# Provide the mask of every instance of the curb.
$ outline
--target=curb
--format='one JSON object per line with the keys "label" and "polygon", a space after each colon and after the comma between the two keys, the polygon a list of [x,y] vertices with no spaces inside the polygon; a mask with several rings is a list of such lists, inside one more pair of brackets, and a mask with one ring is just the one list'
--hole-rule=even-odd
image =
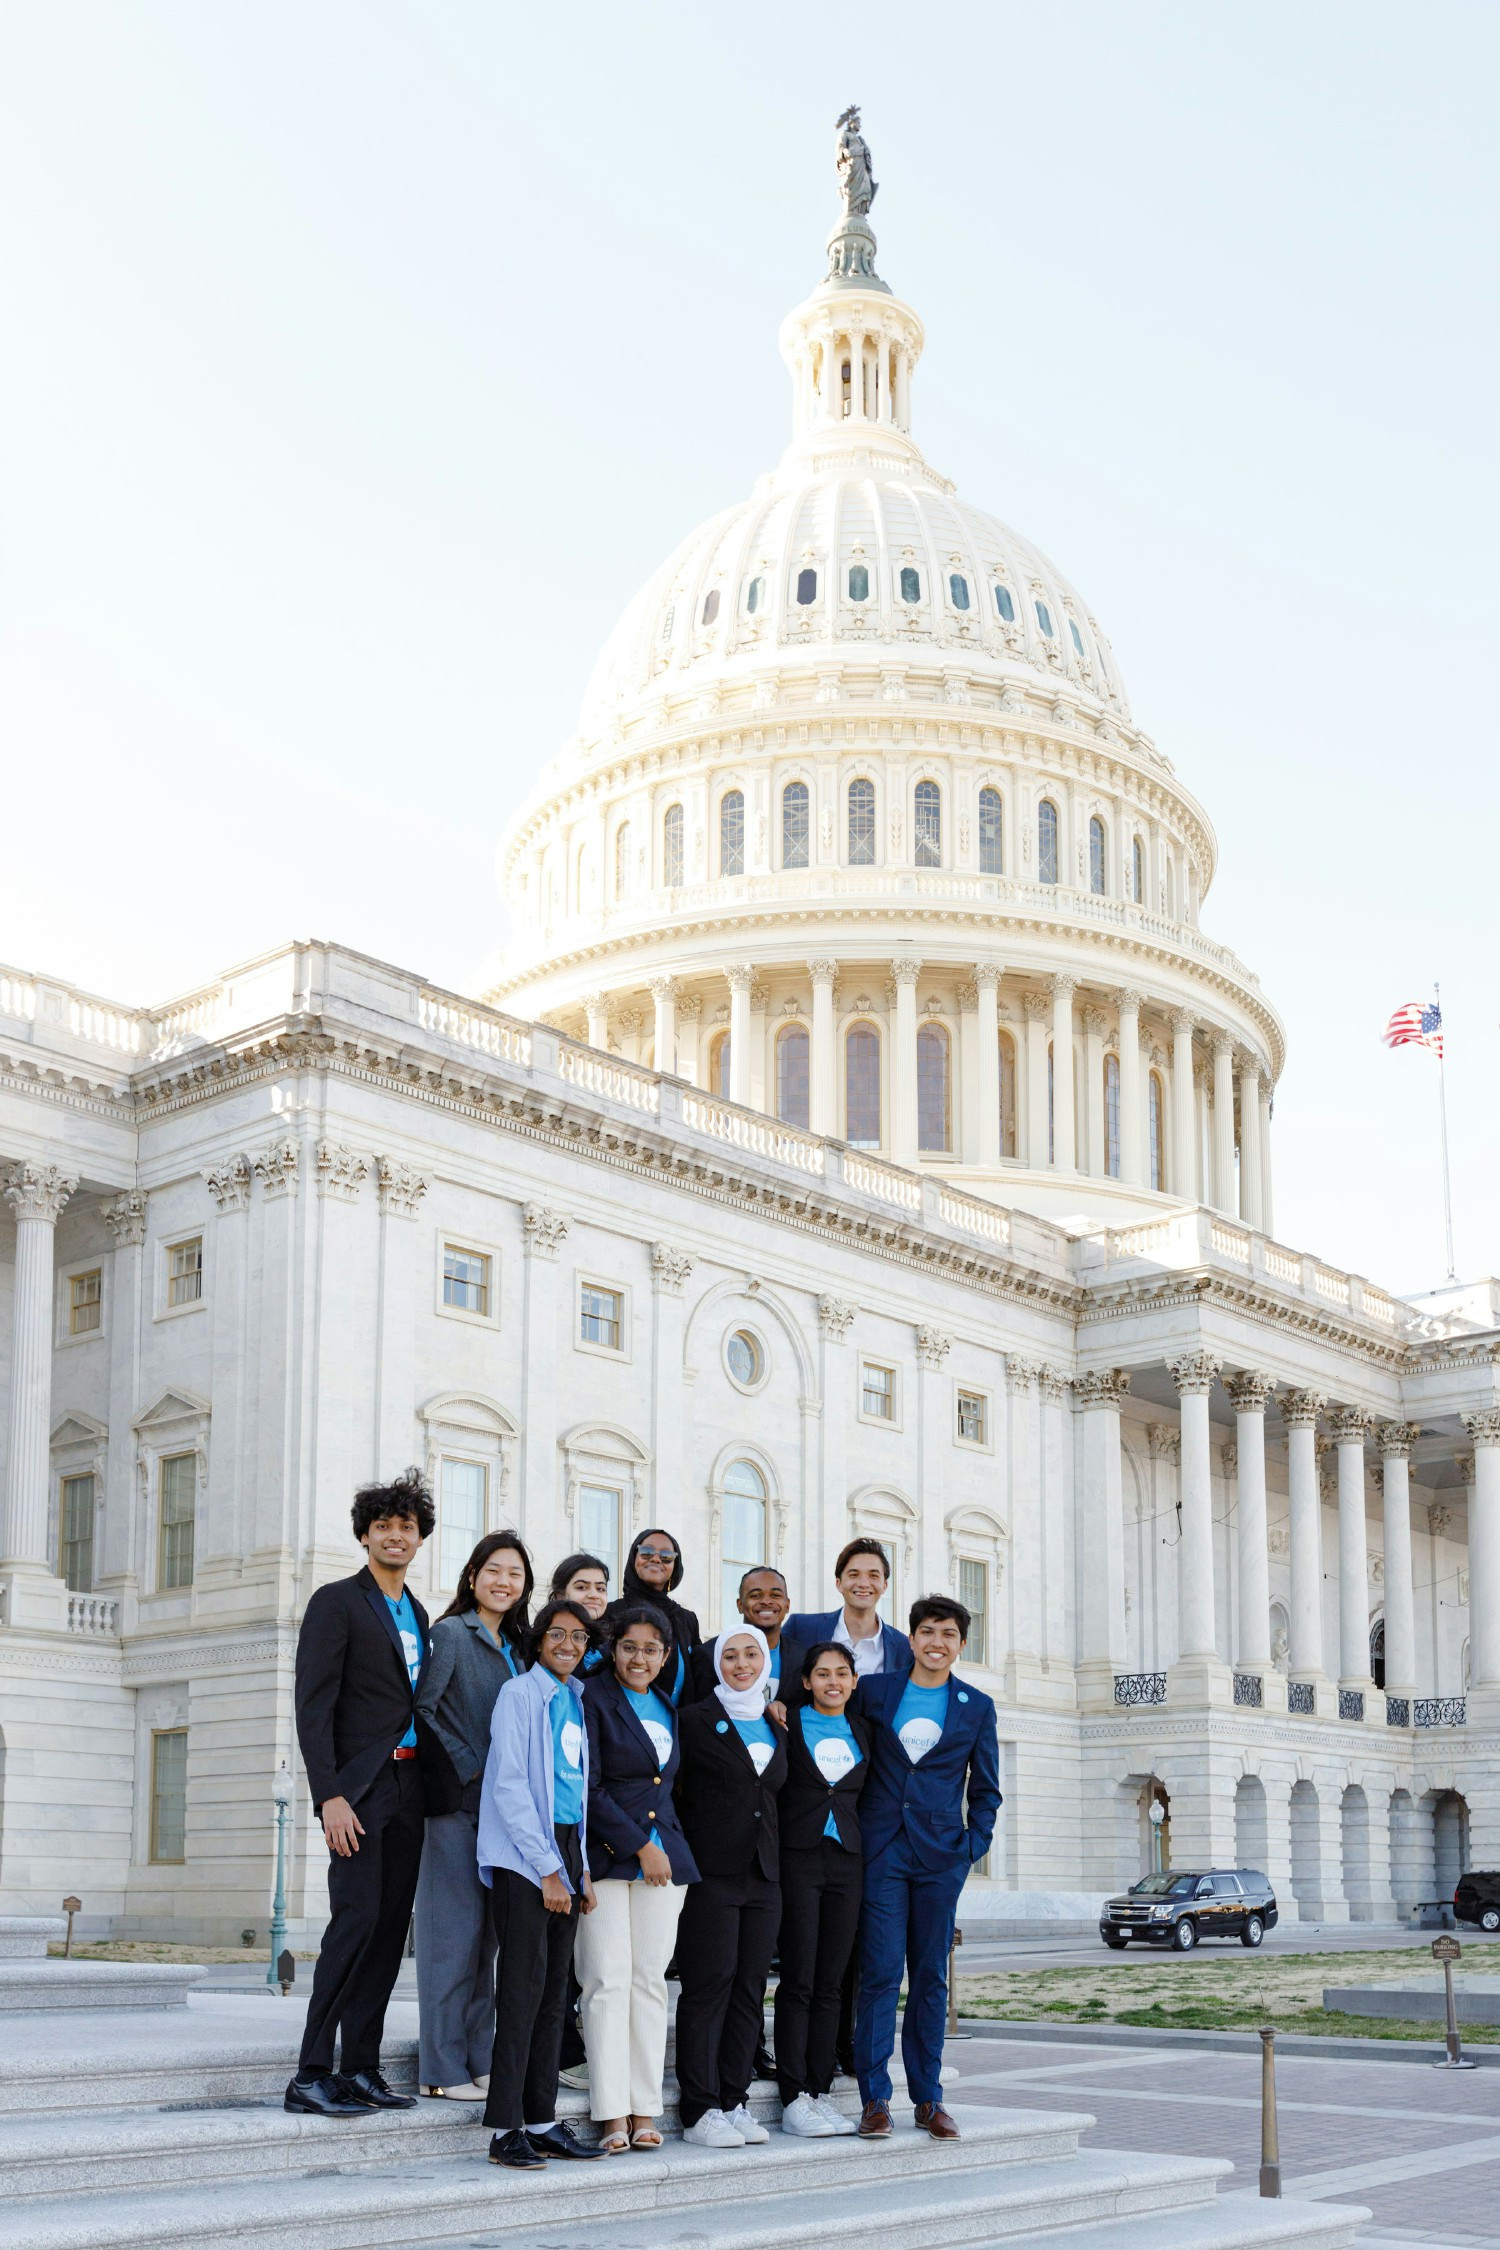
{"label": "curb", "polygon": [[[1013,2022],[996,2018],[978,2019],[960,2016],[960,2029],[970,2035],[1061,2044],[1100,2044],[1127,2047],[1169,2046],[1258,2056],[1262,2050],[1258,2031],[1159,2029],[1110,2024]],[[1428,2039],[1393,2040],[1277,2033],[1276,2054],[1360,2061],[1384,2061],[1419,2065],[1440,2060],[1443,2043],[1440,2034]],[[1500,2046],[1474,2046],[1465,2050],[1466,2057],[1487,2068],[1500,2068]]]}

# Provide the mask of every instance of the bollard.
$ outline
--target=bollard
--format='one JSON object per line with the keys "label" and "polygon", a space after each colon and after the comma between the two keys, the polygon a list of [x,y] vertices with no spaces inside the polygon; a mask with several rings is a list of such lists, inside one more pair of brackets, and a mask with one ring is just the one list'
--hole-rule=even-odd
{"label": "bollard", "polygon": [[1461,1957],[1462,1947],[1455,1937],[1443,1936],[1432,1941],[1432,1955],[1443,1966],[1445,1985],[1445,2034],[1446,2054],[1433,2063],[1435,2068],[1468,2070],[1478,2067],[1476,2062],[1463,2056],[1456,2011],[1456,1999],[1453,1978],[1453,1962]]}
{"label": "bollard", "polygon": [[956,1988],[956,1952],[963,1942],[963,1934],[960,1927],[955,1927],[950,1945],[948,1960],[948,1985],[947,2033],[952,2035],[957,2033],[958,2015]]}
{"label": "bollard", "polygon": [[1261,2159],[1259,2179],[1259,2195],[1263,2198],[1281,2198],[1281,2181],[1275,2083],[1274,2028],[1262,2028],[1259,2035],[1263,2044],[1261,2115]]}
{"label": "bollard", "polygon": [[82,1909],[82,1901],[80,1897],[70,1895],[63,1900],[62,1905],[67,1918],[67,1927],[64,1951],[64,1958],[71,1958],[71,1950],[73,1939],[73,1923],[75,1914]]}

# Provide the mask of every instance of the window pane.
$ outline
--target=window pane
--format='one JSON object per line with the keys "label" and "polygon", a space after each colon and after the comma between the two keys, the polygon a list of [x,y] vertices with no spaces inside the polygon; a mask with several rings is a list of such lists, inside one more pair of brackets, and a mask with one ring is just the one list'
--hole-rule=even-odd
{"label": "window pane", "polygon": [[443,1302],[448,1305],[486,1315],[489,1309],[488,1256],[445,1245],[443,1271]]}
{"label": "window pane", "polygon": [[964,1644],[964,1657],[971,1663],[983,1664],[987,1662],[987,1610],[988,1568],[983,1562],[960,1559],[958,1571],[958,1598],[971,1614],[970,1633]]}
{"label": "window pane", "polygon": [[95,1478],[91,1473],[64,1478],[62,1483],[60,1533],[60,1571],[70,1592],[89,1592],[93,1590],[95,1496]]}
{"label": "window pane", "polygon": [[754,1385],[760,1379],[764,1364],[763,1354],[755,1337],[746,1331],[736,1331],[728,1338],[725,1349],[726,1358],[730,1373],[737,1382],[747,1387]]}
{"label": "window pane", "polygon": [[757,613],[764,601],[764,579],[760,576],[755,576],[750,580],[746,597],[746,609],[748,614],[753,615]]}
{"label": "window pane", "polygon": [[169,1253],[168,1306],[175,1306],[200,1301],[202,1296],[202,1237],[173,1246]]}
{"label": "window pane", "polygon": [[614,1350],[621,1349],[622,1321],[622,1298],[619,1293],[585,1283],[581,1287],[581,1332],[583,1340]]}
{"label": "window pane", "polygon": [[620,1577],[620,1536],[621,1494],[618,1489],[594,1484],[582,1484],[578,1494],[578,1543],[582,1550],[596,1555],[609,1567],[609,1588],[618,1593]]}
{"label": "window pane", "polygon": [[162,1459],[159,1468],[160,1524],[159,1584],[162,1590],[185,1588],[193,1583],[196,1485],[198,1470],[197,1455],[188,1453]]}
{"label": "window pane", "polygon": [[720,595],[718,588],[708,590],[704,600],[701,621],[705,626],[713,623],[719,613]]}
{"label": "window pane", "polygon": [[850,601],[862,603],[868,599],[869,591],[869,576],[867,567],[863,564],[855,564],[850,567],[848,575],[848,589]]}
{"label": "window pane", "polygon": [[994,593],[997,610],[1003,621],[1013,624],[1015,617],[1015,611],[1013,597],[1008,587],[1002,584],[995,584]]}
{"label": "window pane", "polygon": [[1037,600],[1035,604],[1035,611],[1039,627],[1045,637],[1049,639],[1054,638],[1054,632],[1050,611],[1044,602]]}
{"label": "window pane", "polygon": [[914,604],[920,601],[921,596],[920,577],[918,570],[910,566],[906,566],[901,569],[899,576],[900,597],[904,603]]}
{"label": "window pane", "polygon": [[800,570],[797,580],[796,597],[799,606],[809,606],[817,600],[818,580],[817,571],[811,567]]}
{"label": "window pane", "polygon": [[957,1401],[957,1424],[959,1437],[967,1442],[982,1444],[987,1440],[986,1417],[986,1400],[982,1394],[959,1391]]}
{"label": "window pane", "polygon": [[894,1419],[894,1375],[891,1369],[865,1362],[862,1369],[862,1412],[884,1419]]}
{"label": "window pane", "polygon": [[1039,878],[1043,883],[1056,884],[1059,879],[1058,840],[1058,817],[1056,807],[1048,800],[1042,800],[1038,815],[1038,856]]}
{"label": "window pane", "polygon": [[185,1858],[187,1729],[157,1731],[152,1735],[151,1802],[149,1856],[152,1863],[181,1864]]}
{"label": "window pane", "polygon": [[1082,659],[1085,655],[1084,645],[1075,620],[1069,618],[1069,627],[1071,638],[1077,654]]}
{"label": "window pane", "polygon": [[939,1025],[925,1024],[919,1028],[917,1041],[918,1085],[918,1144],[921,1151],[944,1152],[950,1146],[949,1041],[946,1029]]}
{"label": "window pane", "polygon": [[848,860],[850,865],[874,865],[876,856],[875,789],[873,781],[862,778],[850,782],[848,793]]}
{"label": "window pane", "polygon": [[1105,1146],[1107,1174],[1117,1179],[1120,1175],[1120,1071],[1117,1057],[1110,1055],[1105,1058],[1104,1070]]}
{"label": "window pane", "polygon": [[1144,903],[1144,857],[1142,844],[1140,838],[1134,838],[1132,844],[1132,897],[1137,904]]}
{"label": "window pane", "polygon": [[464,1563],[484,1532],[487,1472],[483,1463],[445,1458],[441,1464],[439,1500],[440,1558],[439,1584],[445,1589],[456,1588]]}
{"label": "window pane", "polygon": [[664,883],[667,888],[681,887],[684,879],[684,814],[681,804],[669,807],[664,817]]}
{"label": "window pane", "polygon": [[1090,820],[1089,831],[1090,869],[1090,887],[1094,893],[1102,895],[1106,888],[1106,838],[1102,820],[1095,816]]}
{"label": "window pane", "polygon": [[918,867],[941,867],[941,792],[937,782],[928,780],[918,783],[915,793],[915,862]]}
{"label": "window pane", "polygon": [[720,803],[720,873],[725,876],[742,875],[745,869],[744,848],[745,833],[744,800],[742,791],[734,790],[726,793]]}
{"label": "window pane", "polygon": [[846,1138],[853,1146],[870,1149],[879,1147],[881,1118],[880,1047],[879,1035],[871,1025],[859,1024],[849,1030],[846,1040]]}
{"label": "window pane", "polygon": [[809,864],[810,840],[810,803],[807,785],[800,782],[787,784],[782,794],[782,863],[785,868],[806,868]]}
{"label": "window pane", "polygon": [[949,583],[951,600],[954,608],[959,611],[967,611],[970,607],[970,593],[967,579],[959,574],[952,574]]}
{"label": "window pane", "polygon": [[979,791],[979,866],[982,873],[999,875],[1003,872],[1003,808],[1000,792],[991,786]]}
{"label": "window pane", "polygon": [[100,1326],[102,1272],[97,1269],[71,1277],[69,1288],[69,1333],[75,1335],[96,1332]]}
{"label": "window pane", "polygon": [[808,1030],[800,1025],[791,1025],[779,1034],[776,1047],[777,1077],[777,1115],[782,1121],[807,1130],[810,1120],[810,1042]]}
{"label": "window pane", "polygon": [[732,1463],[723,1480],[721,1622],[726,1629],[737,1616],[736,1601],[740,1579],[746,1570],[765,1561],[766,1508],[764,1480],[751,1462]]}

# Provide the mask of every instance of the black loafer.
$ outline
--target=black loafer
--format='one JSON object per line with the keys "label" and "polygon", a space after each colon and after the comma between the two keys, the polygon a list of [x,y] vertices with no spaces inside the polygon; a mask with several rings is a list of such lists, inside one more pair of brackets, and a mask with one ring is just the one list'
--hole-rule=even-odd
{"label": "black loafer", "polygon": [[283,2105],[288,2112],[315,2115],[330,2118],[350,2118],[365,2114],[370,2105],[345,2094],[340,2080],[335,2074],[328,2073],[304,2078],[295,2077],[287,2086]]}
{"label": "black loafer", "polygon": [[337,2082],[348,2098],[366,2108],[389,2110],[402,2110],[417,2107],[416,2097],[399,2094],[390,2088],[380,2070],[375,2069],[339,2074]]}
{"label": "black loafer", "polygon": [[536,2152],[528,2135],[519,2127],[503,2133],[494,2133],[489,2150],[489,2161],[494,2164],[527,2169],[545,2169],[545,2159]]}
{"label": "black loafer", "polygon": [[752,2066],[752,2078],[757,2081],[773,2081],[777,2075],[774,2058],[763,2040],[756,2049]]}
{"label": "black loafer", "polygon": [[539,2158],[592,2159],[601,2157],[605,2153],[601,2145],[585,2143],[576,2138],[569,2124],[560,2121],[545,2132],[527,2132],[524,2137]]}

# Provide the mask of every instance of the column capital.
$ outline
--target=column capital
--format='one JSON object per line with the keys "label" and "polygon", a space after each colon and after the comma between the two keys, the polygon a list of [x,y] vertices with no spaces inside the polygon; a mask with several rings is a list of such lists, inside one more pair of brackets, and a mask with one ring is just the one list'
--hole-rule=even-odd
{"label": "column capital", "polygon": [[891,979],[897,987],[916,985],[922,972],[923,964],[920,958],[908,955],[899,955],[891,961]]}
{"label": "column capital", "polygon": [[148,1198],[145,1191],[130,1189],[102,1207],[102,1215],[111,1232],[117,1249],[142,1245],[145,1237]]}
{"label": "column capital", "polygon": [[1178,1009],[1170,1012],[1169,1021],[1174,1034],[1192,1036],[1197,1028],[1197,1020],[1190,1010]]}
{"label": "column capital", "polygon": [[1075,976],[1066,972],[1054,972],[1049,979],[1049,986],[1054,998],[1069,999],[1078,988],[1080,980]]}
{"label": "column capital", "polygon": [[1180,1430],[1171,1425],[1154,1423],[1147,1426],[1148,1449],[1152,1458],[1176,1462],[1180,1460],[1181,1446]]}
{"label": "column capital", "polygon": [[1330,1432],[1336,1446],[1356,1444],[1362,1447],[1372,1418],[1363,1408],[1336,1405],[1330,1412],[1328,1418]]}
{"label": "column capital", "polygon": [[817,1312],[820,1330],[829,1340],[842,1344],[855,1317],[857,1307],[830,1294],[821,1294],[817,1300]]}
{"label": "column capital", "polygon": [[429,1177],[416,1171],[401,1158],[379,1155],[376,1159],[376,1179],[380,1210],[385,1217],[416,1220],[419,1206],[430,1184]]}
{"label": "column capital", "polygon": [[1051,1008],[1050,995],[1027,991],[1022,997],[1021,1005],[1024,1018],[1029,1022],[1042,1022],[1050,1016]]}
{"label": "column capital", "polygon": [[1276,1388],[1276,1379],[1264,1370],[1239,1370],[1225,1378],[1225,1387],[1237,1413],[1263,1412]]}
{"label": "column capital", "polygon": [[[1475,1480],[1475,1457],[1473,1453],[1466,1454],[1461,1453],[1453,1455],[1453,1467],[1458,1474],[1461,1485],[1471,1488]],[[1444,1510],[1445,1515],[1449,1512]]]}
{"label": "column capital", "polygon": [[1221,1364],[1217,1357],[1205,1351],[1197,1350],[1185,1354],[1176,1360],[1168,1363],[1170,1373],[1180,1395],[1205,1395],[1211,1392]]}
{"label": "column capital", "polygon": [[991,961],[975,963],[973,973],[973,981],[979,989],[998,989],[1004,973],[1002,964]]}
{"label": "column capital", "polygon": [[566,1218],[532,1201],[523,1206],[522,1215],[524,1246],[528,1255],[555,1261],[559,1247],[568,1232],[568,1222]]}
{"label": "column capital", "polygon": [[633,1037],[640,1032],[643,1022],[643,1012],[637,1008],[627,1007],[617,1011],[615,1019],[616,1026],[625,1037]]}
{"label": "column capital", "polygon": [[701,1017],[703,1002],[701,995],[693,994],[678,995],[676,1003],[677,1015],[685,1022],[697,1022]]}
{"label": "column capital", "polygon": [[650,1253],[653,1277],[661,1291],[667,1294],[680,1295],[685,1284],[690,1277],[696,1262],[694,1256],[662,1241],[652,1242]]}
{"label": "column capital", "polygon": [[1081,1410],[1103,1407],[1118,1409],[1130,1387],[1131,1376],[1129,1371],[1117,1368],[1081,1374],[1073,1379],[1075,1404]]}
{"label": "column capital", "polygon": [[1500,1446],[1500,1407],[1494,1407],[1460,1415],[1461,1419],[1472,1443],[1476,1448]]}
{"label": "column capital", "polygon": [[940,1370],[952,1345],[951,1336],[932,1325],[922,1324],[916,1328],[916,1345],[919,1362],[922,1367],[933,1370]]}
{"label": "column capital", "polygon": [[607,1015],[610,997],[609,993],[601,987],[585,993],[581,996],[581,1004],[589,1015]]}
{"label": "column capital", "polygon": [[1289,1426],[1316,1427],[1319,1416],[1327,1402],[1325,1394],[1310,1388],[1288,1390],[1283,1396],[1281,1403],[1283,1422]]}
{"label": "column capital", "polygon": [[648,987],[654,1001],[657,1005],[676,1000],[678,988],[676,976],[666,974],[649,980]]}
{"label": "column capital", "polygon": [[251,1170],[260,1181],[267,1199],[296,1195],[300,1176],[301,1144],[288,1133],[250,1159]]}
{"label": "column capital", "polygon": [[1210,1033],[1210,1044],[1216,1060],[1226,1058],[1233,1060],[1234,1042],[1232,1033],[1222,1028],[1214,1028]]}
{"label": "column capital", "polygon": [[755,979],[755,965],[751,963],[738,963],[726,966],[723,973],[732,993],[737,995],[741,993],[749,994]]}
{"label": "column capital", "polygon": [[1374,1433],[1377,1452],[1382,1460],[1408,1460],[1420,1434],[1420,1424],[1408,1422],[1390,1422],[1377,1425]]}
{"label": "column capital", "polygon": [[1104,1010],[1092,1003],[1080,1008],[1080,1018],[1086,1034],[1095,1037],[1103,1037],[1109,1028],[1109,1022]]}
{"label": "column capital", "polygon": [[58,1167],[21,1162],[11,1165],[5,1175],[4,1197],[11,1206],[17,1220],[39,1220],[55,1225],[66,1202],[78,1186],[78,1176],[65,1174]]}
{"label": "column capital", "polygon": [[809,961],[807,965],[809,975],[813,985],[825,984],[832,986],[837,983],[840,971],[840,963],[832,958],[820,957]]}
{"label": "column capital", "polygon": [[963,981],[958,987],[957,998],[960,1012],[964,1014],[977,1012],[979,1001],[979,985],[974,979]]}
{"label": "column capital", "polygon": [[1062,1400],[1068,1386],[1068,1378],[1061,1369],[1044,1362],[1037,1365],[1036,1379],[1043,1398],[1055,1402]]}

